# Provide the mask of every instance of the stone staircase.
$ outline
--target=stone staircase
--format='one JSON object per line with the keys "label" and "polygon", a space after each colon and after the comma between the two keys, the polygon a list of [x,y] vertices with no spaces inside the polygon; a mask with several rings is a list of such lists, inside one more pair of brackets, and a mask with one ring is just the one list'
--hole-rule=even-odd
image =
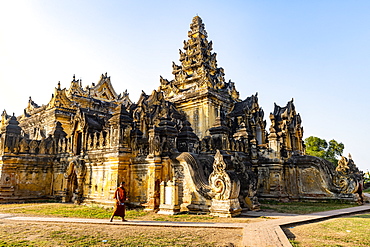
{"label": "stone staircase", "polygon": [[12,186],[6,186],[2,185],[4,186],[0,186],[0,201],[3,200],[11,199],[15,199],[14,196],[15,188]]}

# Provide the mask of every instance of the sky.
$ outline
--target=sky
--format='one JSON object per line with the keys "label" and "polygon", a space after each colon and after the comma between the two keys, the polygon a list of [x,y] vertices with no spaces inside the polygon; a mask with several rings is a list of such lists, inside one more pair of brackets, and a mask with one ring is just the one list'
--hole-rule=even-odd
{"label": "sky", "polygon": [[172,80],[172,61],[179,64],[179,49],[183,48],[192,18],[197,15],[202,18],[208,33],[208,41],[213,40],[213,51],[217,53],[218,66],[224,68],[226,81],[232,80],[243,99],[258,92],[260,106],[264,109],[266,122],[270,123],[269,114],[274,110],[274,103],[284,107],[293,97],[296,110],[301,115],[305,138],[315,136],[328,140],[334,139],[345,144],[344,156],[350,153],[357,166],[365,172],[370,169],[370,163],[367,159],[370,116],[370,84],[370,1],[313,0],[309,1],[268,0],[158,1],[38,0],[0,0],[0,110],[5,109],[8,114],[22,115],[30,96],[39,105],[47,104],[59,80],[62,88],[69,88],[73,75],[82,80],[83,87],[98,82],[101,74],[107,72],[117,93],[128,92],[132,101],[136,102],[142,90],[149,94],[160,85],[159,76]]}

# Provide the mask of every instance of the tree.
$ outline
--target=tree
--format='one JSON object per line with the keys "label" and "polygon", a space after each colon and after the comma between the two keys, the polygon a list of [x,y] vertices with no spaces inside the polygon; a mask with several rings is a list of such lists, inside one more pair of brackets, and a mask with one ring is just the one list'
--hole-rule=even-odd
{"label": "tree", "polygon": [[344,145],[343,143],[339,143],[335,140],[334,139],[329,141],[329,143],[324,139],[322,139],[318,137],[311,136],[305,139],[306,150],[306,154],[313,156],[319,157],[327,160],[334,164],[336,167],[338,163],[338,159],[342,154],[344,149]]}
{"label": "tree", "polygon": [[370,173],[368,170],[364,175],[364,182],[369,184],[370,186]]}

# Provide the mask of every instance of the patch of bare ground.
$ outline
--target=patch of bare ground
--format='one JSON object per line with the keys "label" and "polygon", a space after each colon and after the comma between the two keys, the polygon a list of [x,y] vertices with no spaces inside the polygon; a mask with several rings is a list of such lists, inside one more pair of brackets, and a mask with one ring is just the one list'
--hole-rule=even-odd
{"label": "patch of bare ground", "polygon": [[20,222],[4,219],[0,221],[0,246],[241,246],[242,236],[242,229],[236,229],[195,228],[180,227],[159,227],[137,226],[111,225],[82,224],[74,223],[55,223],[33,222]]}

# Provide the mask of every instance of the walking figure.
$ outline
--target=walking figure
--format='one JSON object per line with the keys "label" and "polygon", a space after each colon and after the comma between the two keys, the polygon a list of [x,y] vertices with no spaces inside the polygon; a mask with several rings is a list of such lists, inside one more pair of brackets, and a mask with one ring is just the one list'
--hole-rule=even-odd
{"label": "walking figure", "polygon": [[122,221],[128,221],[126,220],[125,219],[125,202],[127,199],[127,193],[124,187],[125,183],[126,182],[121,182],[120,185],[121,186],[117,188],[114,194],[114,198],[116,201],[114,211],[110,219],[110,223],[111,221],[112,223],[114,216],[120,216],[122,219]]}

